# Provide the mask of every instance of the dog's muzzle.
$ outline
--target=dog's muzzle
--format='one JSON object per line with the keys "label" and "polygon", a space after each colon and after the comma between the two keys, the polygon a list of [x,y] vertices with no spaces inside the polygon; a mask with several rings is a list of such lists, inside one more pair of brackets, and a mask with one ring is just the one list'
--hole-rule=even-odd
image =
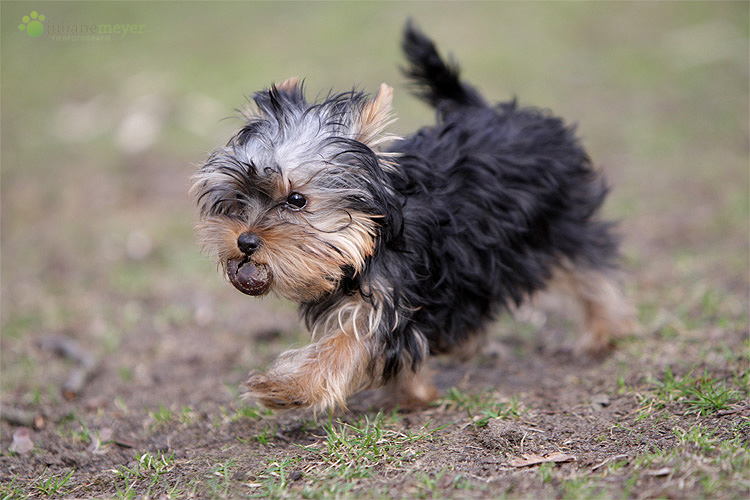
{"label": "dog's muzzle", "polygon": [[270,286],[272,279],[271,273],[266,265],[254,263],[247,258],[247,257],[228,259],[226,269],[227,277],[234,287],[246,294],[255,296],[263,294],[267,292]]}

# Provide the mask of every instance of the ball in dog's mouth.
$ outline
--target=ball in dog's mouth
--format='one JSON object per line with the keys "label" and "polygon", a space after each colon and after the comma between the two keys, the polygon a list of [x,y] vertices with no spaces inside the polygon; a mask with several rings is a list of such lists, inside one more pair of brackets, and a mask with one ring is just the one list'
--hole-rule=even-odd
{"label": "ball in dog's mouth", "polygon": [[246,294],[255,296],[264,294],[270,286],[271,282],[271,273],[267,266],[251,262],[246,258],[228,259],[226,268],[227,276],[231,283],[240,291]]}

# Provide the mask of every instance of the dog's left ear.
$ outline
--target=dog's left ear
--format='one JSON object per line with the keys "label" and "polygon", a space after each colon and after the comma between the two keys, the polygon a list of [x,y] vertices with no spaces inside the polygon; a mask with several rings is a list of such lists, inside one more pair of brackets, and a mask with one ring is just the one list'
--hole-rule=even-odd
{"label": "dog's left ear", "polygon": [[[254,94],[253,99],[257,107],[258,113],[270,116],[274,116],[280,121],[281,117],[290,109],[302,109],[307,106],[304,96],[303,84],[299,78],[294,77],[286,80],[280,83],[272,85],[267,89]],[[243,114],[250,120],[258,114],[251,110]]]}
{"label": "dog's left ear", "polygon": [[292,93],[298,91],[300,84],[298,77],[292,77],[276,85],[276,88],[280,91],[286,93]]}
{"label": "dog's left ear", "polygon": [[277,84],[272,87],[272,91],[282,96],[287,96],[292,102],[304,105],[306,104],[304,96],[303,84],[298,77],[294,77],[286,79],[282,82]]}
{"label": "dog's left ear", "polygon": [[376,95],[363,104],[358,118],[355,122],[355,138],[369,147],[373,149],[379,144],[393,138],[391,135],[385,133],[387,127],[396,120],[391,114],[392,104],[393,88],[382,82]]}

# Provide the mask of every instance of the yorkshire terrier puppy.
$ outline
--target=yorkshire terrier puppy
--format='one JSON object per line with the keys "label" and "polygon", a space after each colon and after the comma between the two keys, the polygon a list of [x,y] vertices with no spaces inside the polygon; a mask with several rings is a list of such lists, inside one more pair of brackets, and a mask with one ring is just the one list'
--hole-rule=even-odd
{"label": "yorkshire terrier puppy", "polygon": [[518,106],[515,101],[490,106],[473,87],[460,80],[457,67],[442,60],[432,42],[409,24],[402,41],[416,93],[437,110],[437,123],[403,139],[390,135],[392,89],[383,83],[374,98],[356,90],[329,96],[320,102],[307,102],[300,81],[293,78],[254,95],[255,110],[246,114],[242,128],[224,147],[214,151],[193,178],[191,192],[200,213],[199,233],[205,249],[216,256],[230,282],[241,292],[257,297],[271,292],[296,302],[313,339],[310,345],[283,353],[265,374],[254,373],[246,383],[247,395],[270,408],[345,406],[347,397],[365,388],[391,385],[404,403],[425,403],[438,394],[420,370],[429,355],[450,352],[480,333],[500,310],[514,308],[548,287],[560,288],[576,300],[582,311],[585,346],[592,353],[607,349],[612,335],[622,333],[628,324],[628,309],[613,274],[618,258],[618,243],[611,224],[597,217],[609,188],[568,125],[548,112]]}

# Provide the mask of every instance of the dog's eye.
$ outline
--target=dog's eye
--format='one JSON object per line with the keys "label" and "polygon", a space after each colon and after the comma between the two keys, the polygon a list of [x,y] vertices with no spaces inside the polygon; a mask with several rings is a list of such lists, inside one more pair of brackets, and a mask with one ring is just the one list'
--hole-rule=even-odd
{"label": "dog's eye", "polygon": [[293,191],[288,197],[286,201],[289,207],[296,210],[302,209],[306,206],[307,202],[306,198],[302,195]]}

